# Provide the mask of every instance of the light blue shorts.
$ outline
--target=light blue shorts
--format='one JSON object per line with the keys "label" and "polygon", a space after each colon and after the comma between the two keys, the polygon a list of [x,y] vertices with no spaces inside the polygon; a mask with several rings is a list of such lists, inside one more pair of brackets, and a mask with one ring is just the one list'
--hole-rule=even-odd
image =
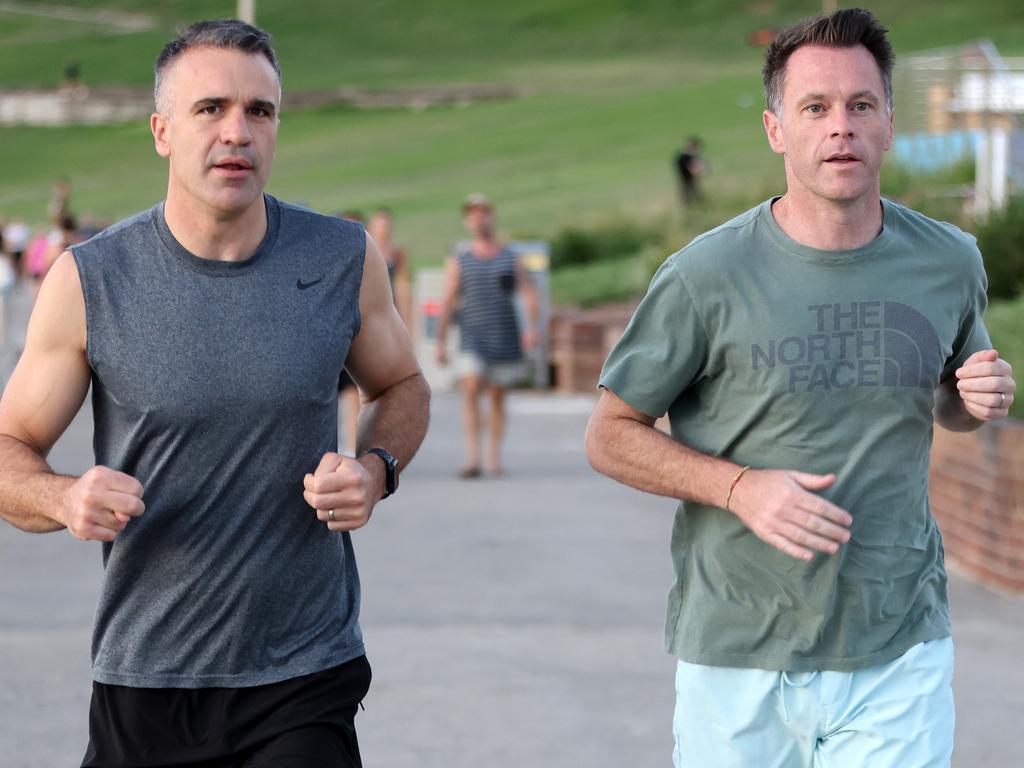
{"label": "light blue shorts", "polygon": [[954,708],[952,688],[953,644],[949,637],[916,645],[890,663],[851,672],[828,671],[793,673],[699,665],[678,661],[676,676],[676,707],[673,725],[675,738],[674,767],[683,768],[948,768],[951,762],[954,728]]}

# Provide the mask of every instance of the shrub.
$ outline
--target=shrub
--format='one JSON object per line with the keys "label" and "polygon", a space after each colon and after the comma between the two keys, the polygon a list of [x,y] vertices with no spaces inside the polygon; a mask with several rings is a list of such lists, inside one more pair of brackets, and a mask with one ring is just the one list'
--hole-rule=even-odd
{"label": "shrub", "polygon": [[600,224],[592,228],[568,227],[558,232],[551,241],[551,266],[553,270],[631,256],[650,244],[659,242],[662,237],[661,231],[653,225],[646,225],[626,220],[615,220]]}
{"label": "shrub", "polygon": [[1009,299],[1024,294],[1024,198],[1016,198],[1001,212],[992,214],[986,222],[978,227],[977,235],[979,247],[982,253],[989,282],[989,299]]}

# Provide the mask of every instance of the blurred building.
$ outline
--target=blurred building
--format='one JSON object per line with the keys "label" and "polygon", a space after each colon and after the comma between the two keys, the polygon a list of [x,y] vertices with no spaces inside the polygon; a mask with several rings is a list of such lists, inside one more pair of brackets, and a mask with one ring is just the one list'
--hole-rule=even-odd
{"label": "blurred building", "polygon": [[975,183],[969,193],[976,217],[984,218],[992,211],[1004,207],[1010,195],[1024,193],[1024,58],[1002,57],[990,41],[979,41],[955,48],[940,49],[905,57],[898,64],[894,86],[897,95],[895,159],[911,169],[935,170],[973,156],[975,167]]}

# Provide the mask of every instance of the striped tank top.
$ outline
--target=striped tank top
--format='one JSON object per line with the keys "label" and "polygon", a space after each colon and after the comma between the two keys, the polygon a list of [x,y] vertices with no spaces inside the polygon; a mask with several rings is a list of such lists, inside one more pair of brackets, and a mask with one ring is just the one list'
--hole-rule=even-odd
{"label": "striped tank top", "polygon": [[481,258],[474,255],[469,244],[459,246],[456,255],[460,277],[460,301],[459,320],[462,351],[475,354],[488,364],[519,361],[522,356],[518,321],[515,304],[517,254],[505,247],[494,258]]}

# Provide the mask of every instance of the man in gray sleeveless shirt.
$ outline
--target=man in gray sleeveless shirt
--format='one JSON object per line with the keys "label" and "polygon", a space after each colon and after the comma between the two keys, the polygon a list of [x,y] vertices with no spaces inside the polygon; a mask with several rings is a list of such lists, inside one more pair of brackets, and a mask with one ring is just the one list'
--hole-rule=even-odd
{"label": "man in gray sleeveless shirt", "polygon": [[[370,683],[359,624],[359,581],[349,532],[367,524],[376,504],[397,487],[397,469],[409,463],[426,433],[429,393],[390,295],[384,259],[361,227],[280,202],[263,192],[274,156],[281,103],[280,73],[268,34],[238,21],[199,22],[166,46],[156,63],[156,112],[150,120],[157,152],[170,163],[167,200],[61,255],[41,289],[22,357],[0,403],[0,515],[30,533],[66,529],[78,539],[102,542],[105,573],[92,645],[94,685],[86,766],[211,765],[360,766],[353,716]],[[55,475],[43,458],[78,410],[92,384],[96,465],[80,477]],[[345,366],[366,397],[356,459],[337,454],[336,381]]]}

